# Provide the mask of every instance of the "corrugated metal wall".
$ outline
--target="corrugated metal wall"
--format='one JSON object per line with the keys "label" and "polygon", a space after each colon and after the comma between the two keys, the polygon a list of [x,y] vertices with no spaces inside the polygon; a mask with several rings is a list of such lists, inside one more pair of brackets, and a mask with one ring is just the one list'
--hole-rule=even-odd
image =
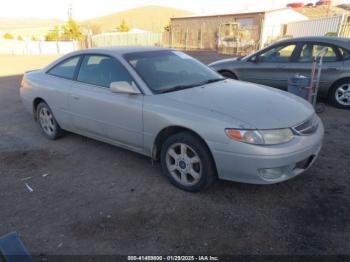
{"label": "corrugated metal wall", "polygon": [[115,46],[128,46],[126,45],[133,46],[162,46],[162,33],[154,33],[148,32],[150,33],[105,33],[92,36],[92,47]]}
{"label": "corrugated metal wall", "polygon": [[287,24],[286,35],[295,37],[312,36],[323,36],[328,33],[332,32],[338,34],[343,21],[343,16],[336,16],[332,17],[328,17],[319,19],[308,20],[308,21],[295,22]]}

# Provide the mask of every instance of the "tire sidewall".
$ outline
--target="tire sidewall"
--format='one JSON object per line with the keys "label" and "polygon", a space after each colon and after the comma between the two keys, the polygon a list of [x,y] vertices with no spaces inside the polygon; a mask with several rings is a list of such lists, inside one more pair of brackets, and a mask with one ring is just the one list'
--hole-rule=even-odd
{"label": "tire sidewall", "polygon": [[222,76],[228,79],[238,80],[237,79],[237,77],[232,73],[228,71],[223,71],[219,74]]}
{"label": "tire sidewall", "polygon": [[[38,123],[42,132],[48,139],[53,140],[58,138],[60,134],[60,128],[58,125],[53,113],[52,112],[50,108],[45,102],[41,102],[38,106],[36,111],[36,115]],[[55,129],[52,135],[50,135],[46,133],[41,125],[40,120],[40,115],[39,115],[42,108],[46,108],[50,113],[52,116]]]}
{"label": "tire sidewall", "polygon": [[[169,179],[172,184],[181,189],[187,191],[192,192],[196,192],[206,188],[214,181],[215,173],[212,159],[210,153],[206,147],[201,140],[189,133],[183,132],[174,135],[168,138],[163,145],[161,149],[161,157],[162,173]],[[183,143],[191,147],[198,155],[201,161],[201,177],[198,183],[192,186],[185,186],[176,181],[168,170],[166,162],[166,155],[168,150],[172,145],[178,143]]]}

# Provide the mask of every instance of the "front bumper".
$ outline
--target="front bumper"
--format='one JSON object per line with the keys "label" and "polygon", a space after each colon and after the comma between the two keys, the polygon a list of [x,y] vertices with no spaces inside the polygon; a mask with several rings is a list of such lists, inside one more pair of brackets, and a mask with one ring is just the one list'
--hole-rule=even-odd
{"label": "front bumper", "polygon": [[259,184],[269,184],[278,183],[292,178],[301,174],[311,167],[318,155],[322,146],[322,142],[324,130],[321,120],[317,132],[308,136],[299,136],[295,138],[290,142],[282,145],[274,146],[267,146],[261,147],[254,145],[245,144],[234,141],[230,142],[229,145],[222,146],[214,145],[212,149],[213,156],[216,164],[219,178],[221,179],[246,183]]}

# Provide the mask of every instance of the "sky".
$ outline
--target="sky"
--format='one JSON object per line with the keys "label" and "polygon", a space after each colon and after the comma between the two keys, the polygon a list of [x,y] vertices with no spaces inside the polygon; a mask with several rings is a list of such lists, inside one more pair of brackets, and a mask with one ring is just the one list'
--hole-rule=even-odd
{"label": "sky", "polygon": [[[148,5],[158,5],[172,7],[187,10],[197,14],[221,13],[225,13],[247,11],[257,11],[280,8],[291,2],[302,2],[306,3],[313,2],[317,0],[2,0],[2,5],[0,11],[0,17],[19,18],[29,17],[42,19],[51,18],[56,18],[66,20],[69,6],[72,6],[73,17],[77,20],[83,20],[133,8]],[[350,0],[338,0],[341,2],[350,2]]]}

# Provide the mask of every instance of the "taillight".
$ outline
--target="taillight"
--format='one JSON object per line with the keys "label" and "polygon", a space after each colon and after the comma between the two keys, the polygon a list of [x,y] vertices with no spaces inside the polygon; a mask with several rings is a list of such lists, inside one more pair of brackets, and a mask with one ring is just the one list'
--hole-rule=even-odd
{"label": "taillight", "polygon": [[24,83],[25,83],[24,79],[22,78],[20,85],[20,88],[23,88],[24,87]]}

